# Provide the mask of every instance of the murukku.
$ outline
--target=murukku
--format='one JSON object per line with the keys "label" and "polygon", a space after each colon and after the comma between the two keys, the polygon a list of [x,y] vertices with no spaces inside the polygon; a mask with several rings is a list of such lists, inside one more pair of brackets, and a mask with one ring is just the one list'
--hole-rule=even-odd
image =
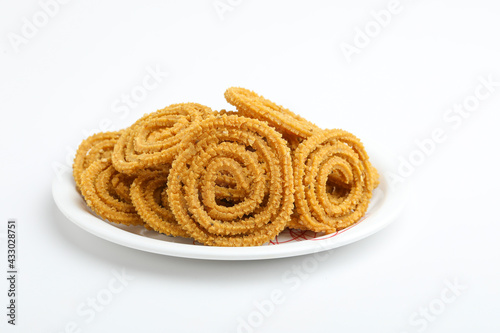
{"label": "murukku", "polygon": [[332,233],[356,223],[366,213],[373,191],[379,183],[379,174],[371,163],[361,141],[351,133],[341,130],[324,130],[287,109],[268,100],[247,89],[232,87],[225,92],[226,100],[236,107],[237,111],[220,110],[214,111],[208,107],[194,103],[175,104],[143,116],[127,129],[117,132],[99,133],[84,140],[78,149],[73,167],[75,181],[87,204],[97,214],[108,221],[130,225],[140,225],[167,235],[192,238],[202,244],[213,246],[258,246],[272,240],[287,227],[318,232]]}
{"label": "murukku", "polygon": [[77,150],[73,165],[73,174],[78,191],[81,185],[81,174],[95,161],[103,159],[111,159],[111,155],[115,144],[123,131],[117,131],[115,132],[107,132],[95,134],[82,141]]}
{"label": "murukku", "polygon": [[168,199],[166,197],[166,188],[170,167],[167,167],[163,170],[158,170],[152,171],[148,170],[140,172],[134,181],[130,190],[132,202],[138,213],[147,225],[156,231],[168,235],[175,236],[190,237],[177,222],[169,207]]}
{"label": "murukku", "polygon": [[[202,244],[216,246],[254,246],[263,244],[276,236],[285,228],[293,209],[293,172],[290,151],[280,134],[265,123],[258,120],[233,115],[223,116],[205,120],[191,128],[184,140],[186,148],[175,158],[168,179],[167,194],[170,207],[177,221],[188,234]],[[231,197],[234,193],[220,193],[226,185],[239,193],[237,197]]]}
{"label": "murukku", "polygon": [[133,174],[142,169],[172,162],[173,158],[182,148],[179,144],[184,136],[187,129],[204,119],[214,117],[213,111],[208,107],[194,103],[183,103],[181,104],[174,104],[150,114],[146,115],[137,121],[131,126],[125,130],[115,146],[112,156],[113,165],[118,171],[128,174]]}
{"label": "murukku", "polygon": [[81,176],[81,192],[87,204],[95,213],[111,222],[129,225],[144,225],[143,221],[136,211],[132,203],[130,195],[130,186],[134,180],[134,176],[120,174],[113,166],[110,159],[102,159],[94,162],[85,170]]}
{"label": "murukku", "polygon": [[335,129],[318,132],[300,144],[293,154],[294,180],[295,186],[295,214],[290,226],[320,232],[330,233],[347,227],[358,221],[366,212],[373,190],[377,183],[378,174],[370,162],[367,154],[360,140],[349,132]]}
{"label": "murukku", "polygon": [[285,139],[290,142],[290,147],[296,147],[304,139],[309,137],[320,128],[314,124],[301,117],[293,112],[259,95],[254,92],[244,88],[233,87],[226,90],[225,97],[228,102],[236,107],[239,113],[244,116],[261,120],[266,122],[273,127],[279,132],[283,134]]}

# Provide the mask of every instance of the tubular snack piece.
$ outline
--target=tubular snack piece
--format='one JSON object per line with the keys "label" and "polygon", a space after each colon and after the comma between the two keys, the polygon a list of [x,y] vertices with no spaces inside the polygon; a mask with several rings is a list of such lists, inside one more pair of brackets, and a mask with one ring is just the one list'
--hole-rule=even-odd
{"label": "tubular snack piece", "polygon": [[215,116],[230,115],[241,115],[237,112],[239,111],[234,111],[222,109],[218,111],[216,111],[214,112]]}
{"label": "tubular snack piece", "polygon": [[244,88],[233,87],[226,90],[225,95],[226,100],[237,108],[238,112],[247,117],[254,118],[267,122],[270,126],[274,127],[278,132],[282,133],[287,141],[291,142],[290,147],[295,147],[304,139],[310,137],[315,132],[321,129],[319,127],[287,109],[268,100],[252,91]]}
{"label": "tubular snack piece", "polygon": [[103,159],[111,159],[114,146],[123,131],[118,131],[116,132],[107,132],[95,134],[82,141],[77,150],[73,165],[73,174],[77,188],[80,192],[81,182],[81,174],[95,161]]}
{"label": "tubular snack piece", "polygon": [[208,107],[194,103],[184,103],[180,104],[174,104],[150,114],[144,116],[131,126],[126,129],[116,144],[112,156],[113,166],[119,171],[128,174],[134,174],[142,169],[172,162],[175,156],[182,148],[179,144],[184,136],[187,129],[204,119],[214,117],[214,112]]}
{"label": "tubular snack piece", "polygon": [[[258,120],[233,115],[229,116],[225,115],[203,121],[191,129],[184,140],[186,148],[174,161],[168,179],[167,193],[171,209],[178,222],[195,240],[206,245],[223,246],[254,246],[263,244],[277,236],[285,227],[293,210],[293,172],[290,151],[280,134],[266,124]],[[239,195],[229,199],[230,194],[217,193],[217,184],[220,191],[222,183],[233,184]]]}
{"label": "tubular snack piece", "polygon": [[141,171],[134,181],[131,188],[131,195],[133,204],[141,218],[154,230],[167,235],[175,236],[190,237],[181,227],[177,222],[169,207],[168,199],[165,199],[167,182],[170,167],[168,166],[163,171],[159,170],[151,171]]}
{"label": "tubular snack piece", "polygon": [[293,157],[295,192],[295,205],[296,209],[293,220],[289,225],[292,227],[320,232],[332,233],[339,229],[345,228],[357,222],[365,213],[377,181],[378,175],[369,161],[368,156],[360,140],[350,133],[342,130],[333,129],[319,132],[301,143],[295,151]]}
{"label": "tubular snack piece", "polygon": [[144,223],[136,211],[131,201],[129,190],[134,177],[118,173],[112,165],[110,160],[103,159],[94,162],[85,170],[81,177],[81,192],[88,206],[97,214],[111,222],[129,225],[144,225]]}

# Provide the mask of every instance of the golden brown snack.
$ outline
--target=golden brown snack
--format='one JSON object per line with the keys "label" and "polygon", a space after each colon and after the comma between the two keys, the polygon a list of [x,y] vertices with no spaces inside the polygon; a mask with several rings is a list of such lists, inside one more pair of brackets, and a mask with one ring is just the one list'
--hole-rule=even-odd
{"label": "golden brown snack", "polygon": [[[225,115],[203,121],[192,128],[183,141],[187,144],[184,151],[178,155],[173,163],[168,180],[167,193],[170,206],[178,222],[194,239],[203,244],[215,246],[254,246],[263,244],[276,236],[283,230],[290,218],[293,206],[293,173],[289,149],[279,133],[261,121],[233,115],[229,116]],[[217,187],[222,188],[224,183],[232,184],[239,193],[238,197],[227,200],[231,194],[217,193]]]}
{"label": "golden brown snack", "polygon": [[235,106],[240,114],[247,117],[254,118],[267,122],[271,126],[275,128],[278,132],[282,133],[285,139],[290,142],[290,147],[296,147],[302,140],[311,136],[315,132],[320,129],[319,127],[287,109],[268,100],[252,91],[244,88],[233,87],[226,90],[225,95],[226,100],[231,104]]}
{"label": "golden brown snack", "polygon": [[92,163],[83,173],[81,177],[81,192],[87,204],[95,213],[111,222],[129,225],[143,225],[144,223],[136,211],[130,199],[129,189],[134,177],[120,174],[113,167],[110,159],[102,159]]}
{"label": "golden brown snack", "polygon": [[286,141],[288,146],[291,150],[291,152],[295,151],[303,140],[303,139],[295,135],[287,133],[282,134],[282,136]]}
{"label": "golden brown snack", "polygon": [[214,117],[213,111],[208,107],[194,103],[183,103],[181,104],[174,104],[150,114],[145,115],[131,126],[125,130],[115,146],[112,156],[113,165],[118,171],[128,174],[132,174],[136,173],[142,169],[164,164],[171,163],[175,156],[182,148],[179,144],[184,136],[186,131],[193,125],[204,119]]}
{"label": "golden brown snack", "polygon": [[295,213],[293,221],[288,225],[292,227],[320,232],[331,233],[349,226],[358,221],[366,212],[378,175],[369,161],[368,156],[360,140],[350,133],[342,130],[333,129],[319,132],[299,145],[293,155],[295,194]]}
{"label": "golden brown snack", "polygon": [[95,161],[103,159],[111,159],[111,155],[115,144],[123,131],[117,131],[115,132],[107,132],[95,134],[82,141],[77,150],[73,165],[73,174],[77,188],[80,191],[82,173]]}
{"label": "golden brown snack", "polygon": [[380,176],[377,169],[372,165],[371,166],[371,171],[373,179],[372,190],[376,188],[377,188],[380,183]]}
{"label": "golden brown snack", "polygon": [[378,173],[371,163],[361,142],[351,133],[341,130],[324,130],[292,112],[247,89],[232,87],[225,92],[226,101],[236,106],[237,111],[213,111],[208,107],[194,103],[175,104],[143,116],[128,128],[119,132],[99,133],[84,140],[78,149],[73,168],[74,178],[89,207],[103,218],[116,223],[140,225],[167,235],[189,237],[205,245],[218,246],[258,246],[272,240],[286,227],[329,233],[345,228],[359,221],[366,211],[374,188],[378,185]]}
{"label": "golden brown snack", "polygon": [[214,114],[217,116],[228,115],[228,116],[231,115],[241,115],[237,112],[239,111],[234,111],[222,109],[220,110],[215,112]]}
{"label": "golden brown snack", "polygon": [[158,170],[154,171],[141,171],[136,178],[133,183],[130,191],[133,204],[141,218],[154,230],[167,235],[175,236],[190,237],[181,227],[177,222],[169,207],[168,200],[165,196],[168,176],[171,167],[167,166],[163,171]]}

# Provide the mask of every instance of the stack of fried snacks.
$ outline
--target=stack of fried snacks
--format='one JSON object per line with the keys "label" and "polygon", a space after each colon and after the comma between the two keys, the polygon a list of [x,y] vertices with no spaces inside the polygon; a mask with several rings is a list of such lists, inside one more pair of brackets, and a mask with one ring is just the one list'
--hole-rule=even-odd
{"label": "stack of fried snacks", "polygon": [[88,206],[98,215],[111,222],[129,225],[140,225],[167,235],[191,238],[202,244],[214,246],[258,246],[271,241],[287,227],[318,232],[332,233],[356,223],[365,214],[374,189],[378,184],[378,173],[372,165],[360,140],[350,133],[339,129],[324,130],[289,110],[243,88],[229,88],[225,93],[226,100],[238,111],[213,111],[208,107],[193,103],[175,104],[142,117],[131,126],[118,132],[98,133],[84,140],[78,148],[73,167],[75,181]]}

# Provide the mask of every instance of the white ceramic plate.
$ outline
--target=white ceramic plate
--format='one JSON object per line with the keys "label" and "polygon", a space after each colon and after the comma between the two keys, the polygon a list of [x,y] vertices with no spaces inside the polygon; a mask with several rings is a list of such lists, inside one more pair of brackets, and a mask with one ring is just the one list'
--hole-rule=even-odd
{"label": "white ceramic plate", "polygon": [[71,221],[83,229],[103,239],[128,247],[149,252],[178,257],[217,260],[253,260],[279,258],[295,256],[318,252],[335,248],[357,241],[371,235],[387,226],[396,218],[404,204],[406,195],[402,189],[396,190],[390,186],[384,174],[389,164],[387,157],[378,150],[368,150],[372,162],[379,171],[381,177],[379,186],[374,192],[368,211],[360,222],[335,234],[323,235],[308,231],[286,230],[280,234],[277,238],[268,244],[256,247],[242,247],[236,248],[204,246],[184,238],[167,236],[135,226],[123,226],[105,221],[93,214],[75,188],[75,184],[72,176],[69,172],[53,181],[52,192],[56,204],[64,215]]}

